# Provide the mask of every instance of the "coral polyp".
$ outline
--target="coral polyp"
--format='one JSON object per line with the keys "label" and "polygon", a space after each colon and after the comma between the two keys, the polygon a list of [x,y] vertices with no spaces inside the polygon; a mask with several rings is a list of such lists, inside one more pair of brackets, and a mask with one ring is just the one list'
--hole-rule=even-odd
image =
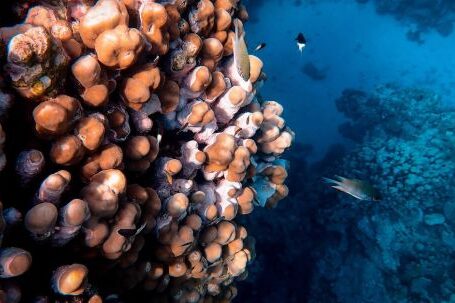
{"label": "coral polyp", "polygon": [[256,205],[272,207],[289,193],[285,183],[288,163],[279,157],[292,143],[294,136],[282,117],[283,107],[275,101],[263,101],[255,95],[264,78],[262,59],[247,54],[243,23],[249,19],[245,7],[234,0],[162,1],[141,0],[57,1],[39,0],[19,3],[10,9],[19,14],[22,24],[0,27],[0,61],[0,145],[1,195],[3,212],[0,216],[1,246],[0,301],[15,302],[209,302],[230,302],[237,294],[235,282],[247,277],[247,265],[255,257],[254,238],[236,220],[236,216],[250,214]]}

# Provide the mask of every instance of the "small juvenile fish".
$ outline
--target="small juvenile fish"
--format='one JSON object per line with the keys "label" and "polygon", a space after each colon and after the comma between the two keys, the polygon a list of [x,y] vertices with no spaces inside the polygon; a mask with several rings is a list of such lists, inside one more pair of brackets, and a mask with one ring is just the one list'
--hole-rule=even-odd
{"label": "small juvenile fish", "polygon": [[136,236],[146,227],[146,223],[145,223],[137,229],[133,228],[129,229],[127,228],[118,230],[118,234],[126,238],[128,238]]}
{"label": "small juvenile fish", "polygon": [[297,41],[297,45],[300,52],[302,53],[302,52],[306,45],[306,40],[302,33],[299,33],[295,40]]}
{"label": "small juvenile fish", "polygon": [[258,51],[261,50],[266,47],[266,43],[262,43],[258,44],[254,50],[254,51]]}
{"label": "small juvenile fish", "polygon": [[324,181],[329,184],[333,184],[332,187],[336,189],[346,193],[360,200],[374,201],[378,201],[382,199],[382,198],[378,190],[369,183],[368,182],[356,179],[349,179],[339,176],[335,176],[338,180],[331,179],[327,178],[323,178]]}

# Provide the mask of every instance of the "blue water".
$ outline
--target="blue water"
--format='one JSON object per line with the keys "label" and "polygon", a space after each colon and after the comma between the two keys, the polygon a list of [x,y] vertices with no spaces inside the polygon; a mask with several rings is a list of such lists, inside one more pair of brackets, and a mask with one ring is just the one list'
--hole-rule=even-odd
{"label": "blue water", "polygon": [[[250,21],[247,26],[247,37],[250,49],[265,41],[268,47],[255,54],[263,59],[268,80],[260,92],[265,99],[276,100],[284,105],[286,121],[296,133],[296,143],[287,156],[292,160],[289,179],[290,195],[273,210],[257,209],[249,218],[244,218],[257,240],[257,259],[249,270],[249,278],[241,284],[237,302],[347,302],[352,303],[401,302],[455,302],[455,107],[455,36],[447,25],[454,20],[454,1],[409,1],[405,0],[343,1],[247,1],[250,12]],[[384,198],[379,202],[360,201],[331,189],[321,182],[321,177],[339,175],[366,180],[379,189]],[[301,55],[298,51],[294,39],[302,31],[309,42]],[[303,71],[311,65],[317,69],[312,76]],[[391,11],[385,14],[378,14],[379,5]],[[412,40],[410,33],[418,33]],[[343,132],[338,131],[343,123]]]}
{"label": "blue water", "polygon": [[[297,134],[297,141],[313,145],[315,149],[313,158],[320,158],[331,144],[344,141],[338,133],[337,127],[344,119],[336,110],[334,101],[345,88],[355,88],[369,90],[379,84],[390,82],[397,82],[403,85],[417,85],[424,88],[431,88],[440,94],[446,102],[454,102],[455,70],[455,34],[445,38],[433,31],[424,35],[425,43],[421,45],[406,39],[406,32],[414,26],[401,23],[391,16],[377,15],[373,3],[360,4],[353,0],[337,1],[312,1],[318,4],[302,4],[296,7],[293,1],[266,0],[250,6],[252,20],[247,25],[248,40],[251,48],[261,42],[267,42],[267,47],[257,54],[265,63],[265,70],[270,79],[261,90],[262,95],[286,105],[285,117]],[[326,78],[322,81],[314,81],[300,71],[306,63],[312,63],[319,68],[326,71]],[[298,32],[304,32],[308,42],[302,56],[298,51],[294,40]]]}

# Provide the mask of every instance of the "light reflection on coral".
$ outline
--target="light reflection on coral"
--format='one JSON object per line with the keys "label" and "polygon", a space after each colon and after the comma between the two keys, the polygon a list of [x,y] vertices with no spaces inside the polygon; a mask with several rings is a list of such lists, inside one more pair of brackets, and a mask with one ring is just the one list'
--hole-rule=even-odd
{"label": "light reflection on coral", "polygon": [[0,80],[1,128],[0,134],[2,179],[1,196],[4,210],[0,225],[2,233],[0,300],[10,302],[168,302],[230,302],[237,294],[234,282],[247,277],[247,264],[255,258],[254,239],[235,219],[238,215],[251,213],[256,205],[273,207],[289,193],[285,183],[288,163],[278,157],[293,143],[294,135],[281,116],[284,107],[274,101],[262,101],[255,93],[265,79],[262,60],[246,53],[241,46],[248,14],[244,6],[232,0],[168,1],[162,3],[146,0],[100,0],[44,1],[17,2],[12,8],[25,23],[0,29],[1,58],[5,63]]}

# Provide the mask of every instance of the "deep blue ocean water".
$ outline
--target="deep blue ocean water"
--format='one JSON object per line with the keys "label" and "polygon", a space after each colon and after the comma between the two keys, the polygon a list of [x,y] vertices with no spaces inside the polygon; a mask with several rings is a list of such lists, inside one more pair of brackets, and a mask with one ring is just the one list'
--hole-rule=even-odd
{"label": "deep blue ocean water", "polygon": [[[455,1],[380,0],[360,1],[349,0],[293,1],[278,0],[256,1],[245,1],[250,13],[250,20],[247,25],[247,39],[251,50],[260,42],[268,43],[266,48],[255,54],[263,60],[268,78],[260,93],[267,100],[275,100],[284,104],[287,124],[296,132],[296,142],[287,157],[291,159],[290,196],[274,210],[259,209],[245,219],[257,241],[257,258],[250,269],[248,279],[240,284],[238,302],[455,302],[455,110],[455,37],[451,25],[455,18]],[[321,177],[335,174],[369,181],[382,191],[383,199],[379,202],[360,201],[331,189],[321,183]],[[294,40],[300,31],[309,42],[301,55]]]}
{"label": "deep blue ocean water", "polygon": [[[396,21],[392,15],[378,15],[372,2],[360,4],[353,0],[289,1],[279,0],[245,1],[252,17],[247,26],[247,37],[250,49],[262,41],[267,43],[266,48],[256,54],[264,61],[269,80],[261,90],[261,94],[268,99],[277,100],[286,107],[285,115],[288,123],[297,134],[297,141],[313,145],[315,149],[315,158],[320,158],[331,144],[344,141],[337,132],[337,127],[343,120],[343,116],[337,112],[334,101],[346,87],[369,90],[377,85],[389,82],[396,82],[402,85],[416,85],[423,88],[430,88],[440,94],[446,102],[454,102],[455,70],[455,35],[443,37],[433,30],[423,34],[424,44],[418,44],[405,38],[407,31],[415,27],[413,23]],[[315,81],[301,71],[309,62],[326,74],[324,79]],[[302,56],[298,51],[294,40],[299,31],[304,33],[308,42]],[[398,0],[390,2],[407,2]]]}

